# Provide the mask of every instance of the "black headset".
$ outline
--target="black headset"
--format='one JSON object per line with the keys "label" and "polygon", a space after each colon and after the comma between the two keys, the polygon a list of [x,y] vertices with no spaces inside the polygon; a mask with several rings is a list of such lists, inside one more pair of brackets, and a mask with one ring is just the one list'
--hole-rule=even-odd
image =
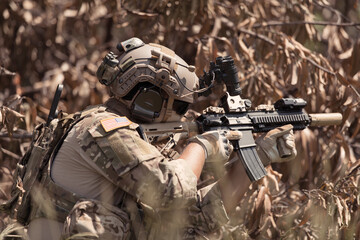
{"label": "black headset", "polygon": [[131,108],[131,114],[135,119],[147,122],[153,121],[154,119],[159,117],[163,104],[164,99],[163,98],[160,93],[160,89],[158,89],[154,86],[152,87],[141,87],[138,93],[132,103]]}

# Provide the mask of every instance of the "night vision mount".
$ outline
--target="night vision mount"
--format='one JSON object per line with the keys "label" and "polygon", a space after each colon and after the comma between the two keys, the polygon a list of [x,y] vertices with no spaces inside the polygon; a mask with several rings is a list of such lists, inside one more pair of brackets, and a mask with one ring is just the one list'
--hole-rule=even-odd
{"label": "night vision mount", "polygon": [[198,94],[201,96],[208,96],[211,92],[213,87],[220,84],[224,83],[227,89],[227,93],[221,100],[222,106],[226,112],[244,112],[251,107],[251,101],[247,99],[241,99],[241,93],[240,82],[238,76],[238,71],[231,56],[224,57],[217,57],[215,62],[210,62],[210,67],[208,72],[204,71],[204,75],[200,79],[200,89],[208,89]]}

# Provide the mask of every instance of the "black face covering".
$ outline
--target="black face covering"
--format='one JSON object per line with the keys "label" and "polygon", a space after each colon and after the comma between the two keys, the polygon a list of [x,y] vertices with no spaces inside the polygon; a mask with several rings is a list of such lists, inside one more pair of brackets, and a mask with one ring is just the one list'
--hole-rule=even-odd
{"label": "black face covering", "polygon": [[157,91],[153,89],[146,88],[142,88],[139,93],[135,98],[132,104],[132,106],[131,113],[134,118],[145,122],[150,122],[154,120],[155,118],[159,117],[162,107],[163,103],[163,99],[158,91]]}

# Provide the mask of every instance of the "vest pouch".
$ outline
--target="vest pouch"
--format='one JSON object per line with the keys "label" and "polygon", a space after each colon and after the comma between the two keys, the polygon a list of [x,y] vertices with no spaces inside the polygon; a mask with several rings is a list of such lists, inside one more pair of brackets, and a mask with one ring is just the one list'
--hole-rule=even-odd
{"label": "vest pouch", "polygon": [[26,225],[29,219],[28,219],[31,208],[30,199],[30,193],[37,180],[40,176],[39,169],[42,159],[45,155],[47,151],[43,148],[38,146],[34,146],[30,154],[25,155],[24,158],[29,156],[28,161],[29,166],[25,166],[20,163],[18,163],[14,174],[13,185],[11,193],[11,198],[7,201],[1,204],[0,205],[0,211],[10,214],[11,218],[16,219],[21,224]]}
{"label": "vest pouch", "polygon": [[34,187],[38,181],[40,177],[40,168],[43,160],[47,152],[47,149],[40,146],[34,146],[31,152],[31,154],[27,164],[25,174],[23,178],[18,177],[17,182],[16,190],[19,192],[19,196],[17,200],[17,204],[13,204],[13,209],[11,209],[12,217],[17,219],[20,224],[26,225],[29,220],[29,215],[32,207],[34,207],[34,204],[31,204],[31,193]]}
{"label": "vest pouch", "polygon": [[129,215],[122,209],[112,205],[92,199],[80,199],[74,206],[65,220],[61,239],[91,239],[114,240],[129,240],[131,235],[131,224]]}
{"label": "vest pouch", "polygon": [[17,220],[21,224],[26,225],[29,221],[29,214],[33,205],[31,202],[30,196],[33,188],[41,178],[41,172],[40,170],[49,150],[49,143],[52,137],[51,130],[42,123],[35,128],[31,145],[25,154],[18,163],[14,173],[13,184],[11,194],[11,198],[6,202],[0,205],[0,211],[3,211],[9,214],[12,218]]}

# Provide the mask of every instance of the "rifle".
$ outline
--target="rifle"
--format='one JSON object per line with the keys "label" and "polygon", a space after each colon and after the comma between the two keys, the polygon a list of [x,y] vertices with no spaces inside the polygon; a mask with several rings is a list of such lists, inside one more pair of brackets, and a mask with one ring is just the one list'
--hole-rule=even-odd
{"label": "rifle", "polygon": [[[172,137],[171,145],[176,144],[180,139],[184,139],[207,131],[218,130],[225,130],[240,131],[242,134],[242,138],[231,142],[241,161],[251,181],[257,181],[266,175],[266,171],[256,151],[256,145],[253,137],[253,133],[263,133],[284,125],[292,124],[294,130],[302,130],[309,126],[316,126],[337,125],[342,122],[342,115],[339,113],[327,113],[307,114],[303,108],[307,105],[306,101],[300,98],[283,98],[279,100],[273,105],[260,105],[254,110],[250,110],[251,104],[251,100],[240,98],[241,90],[236,67],[231,57],[220,57],[216,59],[216,63],[211,62],[209,72],[204,74],[203,78],[201,79],[200,86],[208,88],[200,94],[204,95],[209,94],[211,88],[217,84],[225,83],[227,89],[227,93],[221,100],[221,107],[208,107],[201,116],[198,117],[195,122],[174,122],[154,124],[142,124],[142,128],[147,135],[149,140],[153,142],[163,137]],[[280,152],[281,157],[289,156],[289,152]]]}

